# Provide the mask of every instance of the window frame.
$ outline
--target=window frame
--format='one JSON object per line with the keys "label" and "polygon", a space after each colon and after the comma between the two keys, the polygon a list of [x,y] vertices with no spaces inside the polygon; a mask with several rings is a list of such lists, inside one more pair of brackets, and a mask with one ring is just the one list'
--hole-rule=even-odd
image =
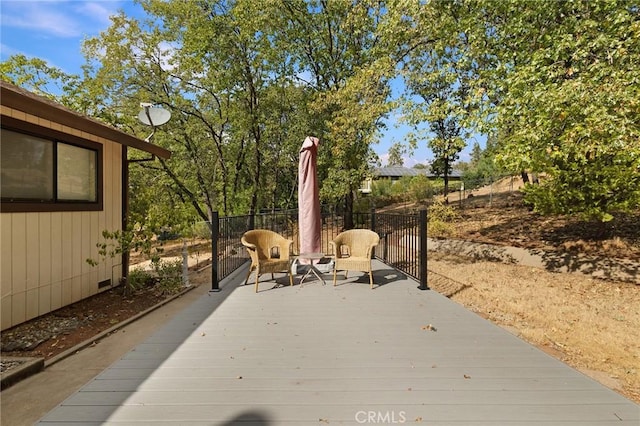
{"label": "window frame", "polygon": [[47,212],[70,211],[100,211],[104,210],[103,197],[103,145],[80,137],[31,123],[25,122],[6,116],[2,116],[2,129],[43,139],[55,144],[61,143],[91,150],[96,152],[96,201],[58,200],[57,181],[58,177],[57,170],[57,147],[54,147],[53,169],[54,197],[52,201],[44,200],[40,201],[34,200],[14,200],[6,198],[1,198],[1,212]]}

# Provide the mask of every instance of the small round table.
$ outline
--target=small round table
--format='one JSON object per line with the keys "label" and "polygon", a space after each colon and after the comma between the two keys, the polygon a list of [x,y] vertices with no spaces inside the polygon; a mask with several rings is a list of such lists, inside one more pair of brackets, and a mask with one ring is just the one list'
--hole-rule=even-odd
{"label": "small round table", "polygon": [[309,263],[309,268],[300,280],[301,285],[305,279],[312,273],[320,280],[322,281],[323,285],[327,285],[325,281],[321,276],[322,272],[318,270],[314,264],[314,261],[319,261],[325,257],[325,253],[316,252],[312,253],[302,253],[298,255],[298,259],[304,259],[309,260],[310,264]]}

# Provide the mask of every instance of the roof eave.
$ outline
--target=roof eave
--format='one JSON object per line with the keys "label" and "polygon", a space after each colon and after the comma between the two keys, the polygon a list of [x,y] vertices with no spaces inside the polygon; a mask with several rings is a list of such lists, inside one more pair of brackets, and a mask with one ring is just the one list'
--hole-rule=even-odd
{"label": "roof eave", "polygon": [[126,146],[135,148],[155,155],[164,159],[170,158],[171,152],[161,147],[147,142],[92,118],[86,117],[61,105],[47,99],[5,82],[0,82],[0,100],[1,104],[10,108],[76,129],[80,129],[86,132],[115,142]]}

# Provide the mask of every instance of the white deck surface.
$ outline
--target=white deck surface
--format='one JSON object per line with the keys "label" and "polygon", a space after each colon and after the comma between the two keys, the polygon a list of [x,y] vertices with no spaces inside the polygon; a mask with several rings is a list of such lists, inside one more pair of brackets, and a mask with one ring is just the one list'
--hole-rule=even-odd
{"label": "white deck surface", "polygon": [[[39,425],[165,425],[245,425],[404,424],[484,426],[504,425],[639,426],[640,406],[596,382],[434,291],[420,291],[416,282],[376,261],[375,284],[383,284],[370,291],[367,276],[353,273],[334,288],[327,274],[327,286],[309,278],[301,285],[274,287],[269,274],[261,277],[260,293],[255,294],[253,285],[239,286],[245,279],[246,267],[221,284],[222,292],[206,295],[40,420]],[[277,281],[285,284],[289,280],[279,273]]]}

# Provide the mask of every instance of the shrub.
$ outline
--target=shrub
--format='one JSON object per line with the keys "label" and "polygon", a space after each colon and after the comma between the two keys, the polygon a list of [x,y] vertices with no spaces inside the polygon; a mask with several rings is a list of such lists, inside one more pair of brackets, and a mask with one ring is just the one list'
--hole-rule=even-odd
{"label": "shrub", "polygon": [[134,268],[129,271],[127,278],[127,284],[125,287],[125,291],[134,292],[145,287],[153,285],[155,282],[153,275],[148,271],[141,268]]}
{"label": "shrub", "polygon": [[427,232],[430,237],[443,238],[452,236],[455,231],[454,222],[460,217],[453,207],[446,205],[441,202],[436,202],[429,207],[427,215],[428,219]]}
{"label": "shrub", "polygon": [[413,177],[407,176],[402,176],[396,181],[392,184],[391,189],[391,193],[397,201],[407,201],[408,197],[408,191]]}
{"label": "shrub", "polygon": [[417,202],[425,201],[432,198],[434,193],[433,186],[428,177],[423,175],[419,175],[412,178],[409,183],[408,190],[410,197],[412,201]]}
{"label": "shrub", "polygon": [[211,229],[210,222],[201,221],[194,223],[193,230],[193,234],[196,238],[205,239],[211,239]]}
{"label": "shrub", "polygon": [[372,182],[372,191],[371,195],[373,198],[375,207],[383,207],[393,203],[392,195],[391,193],[392,181],[389,179],[381,179]]}
{"label": "shrub", "polygon": [[156,275],[156,282],[155,287],[158,292],[163,295],[168,295],[178,293],[182,287],[182,260],[176,260],[170,261],[164,260],[161,260],[152,262],[153,268]]}

